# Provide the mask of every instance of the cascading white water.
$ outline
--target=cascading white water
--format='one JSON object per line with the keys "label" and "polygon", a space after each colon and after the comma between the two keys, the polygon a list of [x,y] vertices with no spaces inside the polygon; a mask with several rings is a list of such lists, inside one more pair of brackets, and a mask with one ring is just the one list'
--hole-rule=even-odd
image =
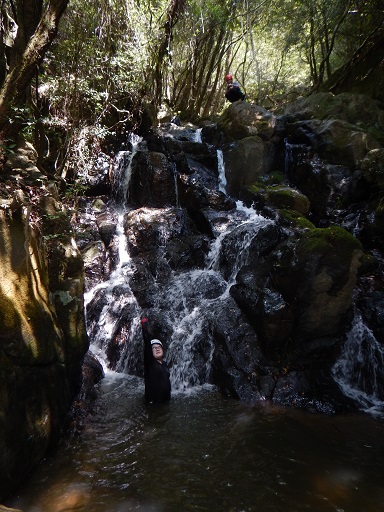
{"label": "cascading white water", "polygon": [[225,168],[224,159],[222,150],[217,150],[218,167],[219,179],[219,187],[218,187],[221,192],[226,193],[227,179],[226,181]]}
{"label": "cascading white water", "polygon": [[[220,217],[220,223],[214,230],[216,235],[206,259],[206,265],[205,269],[193,270],[173,274],[169,281],[157,298],[158,307],[162,310],[168,324],[173,325],[174,330],[168,344],[167,358],[171,365],[171,379],[173,391],[185,391],[209,381],[213,351],[213,344],[207,331],[209,312],[218,304],[224,306],[225,302],[230,299],[229,294],[230,287],[234,284],[238,272],[247,260],[249,247],[253,239],[260,230],[272,221],[261,216],[252,208],[247,207],[239,200],[234,210],[227,212]],[[221,273],[219,263],[223,240],[234,230],[247,226],[243,236],[239,237],[236,249],[236,258],[229,277],[225,279]],[[223,191],[225,194],[225,171],[222,152],[218,151],[218,170]],[[199,351],[200,339],[204,339],[205,352],[203,356]]]}
{"label": "cascading white water", "polygon": [[137,151],[142,140],[142,138],[132,133],[130,136],[129,141],[132,147],[132,151],[120,151],[116,156],[113,172],[112,189],[112,193],[117,205],[118,209],[122,209],[126,198],[131,176],[131,163],[134,156]]}
{"label": "cascading white water", "polygon": [[[134,270],[127,247],[127,242],[124,230],[125,203],[131,175],[131,163],[142,139],[132,133],[130,141],[132,145],[132,151],[122,151],[117,154],[114,168],[113,193],[115,201],[115,207],[118,213],[116,231],[118,242],[118,260],[115,269],[107,280],[98,284],[84,295],[84,302],[86,312],[91,302],[100,300],[101,295],[103,305],[97,317],[92,320],[87,316],[87,328],[91,343],[91,349],[96,354],[106,370],[108,366],[107,362],[108,358],[104,350],[116,335],[118,313],[128,307],[132,307],[139,310],[137,303],[129,285],[129,277]],[[140,325],[138,320],[130,326],[129,332],[125,333],[127,341],[133,338]],[[120,361],[115,369],[122,371],[123,367]],[[125,355],[126,350],[122,350],[121,360]],[[118,288],[119,293],[115,293]]]}
{"label": "cascading white water", "polygon": [[[223,307],[231,299],[229,292],[239,270],[247,262],[249,245],[261,229],[272,221],[262,217],[239,201],[233,210],[221,213],[219,224],[212,226],[216,236],[207,255],[205,268],[175,272],[167,272],[167,278],[161,277],[161,284],[155,284],[152,299],[154,308],[162,314],[164,325],[172,326],[171,339],[165,340],[167,347],[166,359],[170,365],[173,392],[195,389],[209,382],[213,352],[213,342],[208,328],[210,310]],[[124,222],[126,208],[124,204],[130,182],[132,158],[138,148],[137,140],[131,152],[123,152],[116,158],[114,195],[117,214],[118,261],[108,280],[99,284],[85,295],[85,302],[94,313],[89,315],[87,323],[93,351],[108,365],[108,348],[111,344],[117,352],[118,361],[114,361],[113,366],[117,371],[136,371],[142,348],[140,319],[143,314],[130,287],[130,280],[136,269],[127,249]],[[236,242],[230,276],[222,276],[219,263],[222,243],[232,231],[240,228],[241,232]],[[158,267],[168,268],[168,261],[162,259],[169,240],[170,233],[167,226],[159,223],[157,237]],[[218,152],[220,187],[225,194],[225,170],[222,155]],[[125,321],[124,311],[129,311],[130,322]],[[149,210],[158,220],[159,211]]]}
{"label": "cascading white water", "polygon": [[[235,210],[221,213],[216,223],[214,218],[211,224],[215,236],[206,259],[206,268],[172,273],[158,287],[153,298],[155,308],[163,315],[165,324],[172,327],[172,334],[167,341],[167,358],[171,368],[171,379],[174,392],[190,390],[210,381],[211,364],[213,353],[213,343],[208,332],[209,312],[230,300],[230,288],[235,283],[237,274],[241,267],[247,264],[252,241],[264,227],[273,222],[261,216],[238,200]],[[93,348],[107,367],[105,350],[111,340],[121,340],[119,358],[114,367],[122,372],[135,365],[141,346],[140,319],[143,313],[130,287],[130,281],[135,269],[128,251],[124,229],[125,202],[130,180],[132,158],[138,148],[138,139],[130,152],[123,152],[117,156],[115,170],[115,182],[120,184],[114,188],[115,205],[117,212],[118,261],[108,280],[99,284],[85,295],[86,306],[100,299],[100,306],[93,318],[88,319],[88,329]],[[340,359],[333,369],[334,377],[345,394],[360,403],[362,407],[372,412],[384,410],[384,391],[380,392],[380,371],[384,364],[384,351],[372,334],[357,315]],[[220,269],[224,241],[232,235],[230,275],[222,276]],[[169,232],[165,226],[158,225],[157,248],[167,248]],[[225,194],[226,177],[222,153],[218,151],[218,171],[220,187]],[[131,321],[125,324],[123,314],[129,309]],[[204,353],[200,352],[204,345]]]}
{"label": "cascading white water", "polygon": [[242,266],[246,265],[249,255],[249,249],[254,238],[261,229],[274,222],[260,215],[252,208],[247,207],[240,201],[236,201],[236,209],[228,218],[228,222],[224,229],[222,224],[221,227],[222,230],[212,244],[211,250],[207,258],[207,268],[214,270],[218,270],[220,264],[221,248],[224,238],[234,229],[247,226],[248,230],[244,230],[243,236],[239,236],[236,241],[237,246],[235,262],[232,266],[231,273],[227,278],[227,285],[226,292],[229,293],[230,287],[234,284],[238,272]]}
{"label": "cascading white water", "polygon": [[177,176],[177,172],[176,165],[173,161],[172,165],[174,180],[175,193],[176,201],[176,205],[179,209],[180,206],[178,189]]}
{"label": "cascading white water", "polygon": [[[217,237],[212,244],[211,250],[207,258],[207,268],[215,270],[219,269],[220,256],[222,241],[232,229],[237,229],[241,226],[248,225],[249,230],[245,231],[244,236],[237,238],[238,248],[236,254],[236,261],[232,268],[232,272],[228,279],[227,294],[230,288],[234,283],[237,274],[240,268],[247,263],[248,255],[248,250],[254,237],[258,231],[268,224],[273,222],[260,215],[252,208],[248,207],[241,201],[237,201],[235,211],[230,214],[227,219],[227,223],[220,223],[220,231],[216,233]],[[226,194],[226,187],[227,183],[223,153],[221,150],[217,150],[219,185],[219,190]]]}
{"label": "cascading white water", "polygon": [[373,415],[378,415],[382,416],[384,411],[384,381],[383,377],[384,361],[384,347],[378,342],[373,333],[363,322],[361,314],[356,310],[354,319],[339,359],[333,368],[333,376],[344,394],[360,404],[363,410]]}
{"label": "cascading white water", "polygon": [[198,128],[200,129],[196,129],[194,133],[194,142],[201,143],[202,143],[202,128]]}

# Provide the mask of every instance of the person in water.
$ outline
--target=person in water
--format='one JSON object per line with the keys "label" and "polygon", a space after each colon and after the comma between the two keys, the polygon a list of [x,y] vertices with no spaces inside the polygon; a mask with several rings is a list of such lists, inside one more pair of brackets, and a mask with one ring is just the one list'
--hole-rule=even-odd
{"label": "person in water", "polygon": [[157,339],[151,339],[148,329],[148,322],[147,318],[143,318],[141,321],[144,344],[144,368],[145,398],[147,402],[162,402],[170,400],[171,394],[170,372],[166,363],[163,359],[164,353],[163,345],[161,341]]}
{"label": "person in water", "polygon": [[225,95],[226,99],[232,103],[239,100],[244,101],[245,99],[245,95],[242,91],[239,83],[238,82],[233,80],[233,76],[231,74],[227,74],[225,78],[226,84],[227,84],[226,91]]}

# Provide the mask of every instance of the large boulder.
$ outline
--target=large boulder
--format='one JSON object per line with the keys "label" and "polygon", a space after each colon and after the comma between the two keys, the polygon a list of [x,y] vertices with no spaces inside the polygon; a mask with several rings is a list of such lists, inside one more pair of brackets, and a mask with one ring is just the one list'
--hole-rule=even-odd
{"label": "large boulder", "polygon": [[382,105],[379,101],[370,98],[363,94],[357,94],[343,93],[336,95],[329,92],[324,92],[300,98],[294,102],[285,105],[278,111],[287,118],[289,122],[303,120],[308,120],[312,119],[325,120],[336,119],[369,131],[376,138],[381,141],[383,140],[384,113]]}
{"label": "large boulder", "polygon": [[[322,158],[326,159],[329,163],[349,166],[353,169],[360,165],[364,158],[370,150],[381,148],[381,144],[368,132],[357,126],[338,119],[316,120],[300,121],[292,124],[288,127],[290,135],[288,140],[292,141],[296,140],[306,132],[308,142],[316,153]],[[298,137],[297,132],[300,134]]]}
{"label": "large boulder", "polygon": [[235,142],[223,149],[223,153],[225,168],[225,172],[227,183],[226,187],[229,194],[238,197],[242,189],[250,185],[262,176],[274,170],[276,157],[275,147],[273,143],[269,141],[264,141],[258,136],[251,136]]}
{"label": "large boulder", "polygon": [[178,179],[179,204],[193,213],[205,208],[211,208],[217,210],[230,210],[234,208],[235,202],[224,193],[217,188],[217,178],[213,176],[200,166],[194,166],[194,172],[186,174],[179,174]]}
{"label": "large boulder", "polygon": [[67,215],[55,198],[42,190],[39,204],[31,205],[20,189],[10,201],[3,200],[0,215],[0,322],[1,326],[0,371],[0,499],[13,492],[32,469],[45,455],[50,446],[58,440],[72,399],[80,384],[82,359],[88,347],[83,310],[83,292],[84,288],[82,260],[75,244]]}
{"label": "large boulder", "polygon": [[257,337],[247,321],[246,317],[231,297],[226,300],[222,301],[214,307],[211,313],[210,330],[212,334],[214,348],[212,360],[212,380],[222,391],[226,395],[242,399],[249,402],[256,402],[267,395],[260,384],[259,374],[265,374],[265,359],[259,347]]}
{"label": "large boulder", "polygon": [[384,148],[378,149],[373,149],[366,154],[361,164],[361,168],[363,172],[364,179],[372,186],[377,189],[384,190]]}
{"label": "large boulder", "polygon": [[174,269],[183,269],[203,266],[208,247],[208,238],[197,231],[194,224],[184,210],[173,208],[162,209],[148,208],[142,208],[137,210],[133,210],[126,215],[125,226],[129,249],[132,256],[145,256],[148,265],[156,274],[156,269],[161,262]]}
{"label": "large boulder", "polygon": [[263,108],[255,104],[244,102],[235,102],[225,110],[218,123],[218,128],[224,135],[226,141],[230,141],[239,140],[247,137],[258,136],[263,140],[270,140],[275,133],[277,123],[277,119],[274,114]]}
{"label": "large boulder", "polygon": [[341,228],[335,226],[323,229],[316,228],[305,232],[296,237],[291,237],[281,244],[264,260],[244,268],[239,274],[237,284],[232,288],[231,293],[246,313],[259,336],[260,341],[266,354],[270,357],[286,357],[290,360],[319,353],[326,357],[328,348],[334,344],[343,332],[350,317],[353,290],[355,286],[363,252],[358,240]]}
{"label": "large boulder", "polygon": [[138,207],[145,205],[153,207],[171,206],[175,206],[177,196],[175,170],[166,156],[166,155],[160,152],[154,152],[138,151],[133,157],[131,165],[131,178],[129,192],[129,203]]}

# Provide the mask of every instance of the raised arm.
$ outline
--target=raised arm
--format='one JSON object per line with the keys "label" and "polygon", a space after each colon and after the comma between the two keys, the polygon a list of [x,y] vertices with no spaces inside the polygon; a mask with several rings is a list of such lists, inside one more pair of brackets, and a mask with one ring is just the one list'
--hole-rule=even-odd
{"label": "raised arm", "polygon": [[151,361],[153,357],[151,345],[150,341],[152,340],[148,331],[148,319],[144,317],[141,321],[142,331],[144,343],[144,364],[149,364]]}

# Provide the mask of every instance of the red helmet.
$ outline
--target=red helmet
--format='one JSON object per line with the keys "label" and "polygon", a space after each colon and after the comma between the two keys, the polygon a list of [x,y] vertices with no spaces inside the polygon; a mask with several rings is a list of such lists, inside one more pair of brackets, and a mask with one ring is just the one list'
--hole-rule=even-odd
{"label": "red helmet", "polygon": [[231,74],[227,74],[225,77],[225,81],[228,81],[233,79],[232,75]]}

